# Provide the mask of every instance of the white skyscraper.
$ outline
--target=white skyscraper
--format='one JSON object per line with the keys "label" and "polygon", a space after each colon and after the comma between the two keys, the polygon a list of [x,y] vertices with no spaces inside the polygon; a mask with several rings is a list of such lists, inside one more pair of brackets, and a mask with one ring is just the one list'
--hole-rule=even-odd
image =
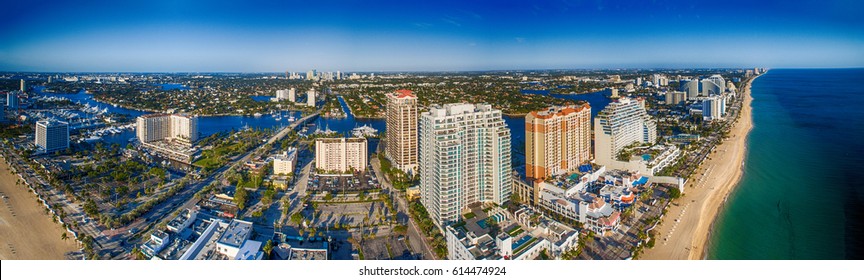
{"label": "white skyscraper", "polygon": [[661,80],[666,77],[660,74],[653,74],[652,77],[652,81],[653,85],[658,86],[661,84]]}
{"label": "white skyscraper", "polygon": [[176,140],[190,145],[196,141],[198,137],[197,124],[197,117],[193,116],[182,115],[153,114],[138,117],[136,121],[137,127],[137,136],[140,142],[149,142],[163,140]]}
{"label": "white skyscraper", "polygon": [[316,103],[316,93],[314,89],[313,87],[313,89],[309,89],[307,92],[307,106],[311,107],[315,107]]}
{"label": "white skyscraper", "polygon": [[69,146],[69,128],[68,123],[54,120],[43,120],[37,122],[35,134],[35,145],[47,153],[67,149]]}
{"label": "white skyscraper", "polygon": [[480,105],[457,103],[431,107],[429,111],[420,115],[419,128],[420,133],[419,142],[420,151],[419,156],[420,194],[422,204],[426,207],[433,222],[440,228],[458,221],[462,210],[470,204],[478,202],[493,202],[500,205],[508,201],[511,194],[512,181],[510,131],[503,120],[501,111],[492,109],[491,105],[485,104]]}
{"label": "white skyscraper", "polygon": [[700,83],[699,83],[698,79],[694,79],[692,80],[681,80],[680,83],[681,85],[680,90],[686,92],[686,100],[696,100],[696,99],[699,94]]}
{"label": "white skyscraper", "polygon": [[296,102],[296,89],[294,88],[289,88],[291,89],[283,90],[277,90],[276,93],[276,99],[277,101],[288,100],[291,102]]}
{"label": "white skyscraper", "polygon": [[7,107],[11,110],[16,110],[18,107],[18,95],[17,97],[18,92],[14,91],[12,91],[7,93]]}
{"label": "white skyscraper", "polygon": [[276,100],[279,101],[288,99],[288,90],[281,89],[276,91]]}
{"label": "white skyscraper", "polygon": [[656,123],[647,113],[644,106],[640,100],[627,98],[622,98],[615,102],[611,103],[595,117],[594,123],[595,145],[595,158],[597,163],[601,165],[609,165],[616,160],[618,153],[625,147],[634,143],[641,143],[652,144],[656,142],[657,134]]}
{"label": "white skyscraper", "polygon": [[726,88],[726,81],[719,75],[713,75],[708,78],[701,80],[702,86],[702,96],[720,95],[724,93]]}
{"label": "white skyscraper", "polygon": [[714,120],[722,120],[726,110],[726,98],[723,96],[714,95],[709,97],[702,101],[703,120],[709,121]]}
{"label": "white skyscraper", "polygon": [[26,92],[26,83],[24,79],[21,79],[20,82],[20,91],[23,92],[21,93]]}

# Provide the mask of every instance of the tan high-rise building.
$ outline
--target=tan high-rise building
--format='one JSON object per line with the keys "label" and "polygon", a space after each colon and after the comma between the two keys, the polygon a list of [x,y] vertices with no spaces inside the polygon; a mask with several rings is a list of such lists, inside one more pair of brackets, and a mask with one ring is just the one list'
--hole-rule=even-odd
{"label": "tan high-rise building", "polygon": [[332,172],[345,173],[349,171],[353,168],[354,171],[365,171],[367,164],[367,142],[366,138],[318,138],[315,142],[315,168],[327,172]]}
{"label": "tan high-rise building", "polygon": [[412,174],[416,173],[418,158],[418,117],[417,98],[411,90],[403,89],[387,95],[386,114],[386,156],[392,162],[394,166],[407,173]]}
{"label": "tan high-rise building", "polygon": [[588,162],[591,158],[591,109],[588,103],[580,105],[574,105],[563,107],[552,107],[546,110],[531,112],[525,117],[526,131],[526,177],[533,179],[542,179],[576,170],[581,163]]}

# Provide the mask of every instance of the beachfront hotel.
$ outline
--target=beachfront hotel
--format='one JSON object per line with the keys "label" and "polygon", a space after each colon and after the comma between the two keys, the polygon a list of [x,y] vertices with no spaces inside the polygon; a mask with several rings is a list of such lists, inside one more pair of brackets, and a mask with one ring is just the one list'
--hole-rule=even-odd
{"label": "beachfront hotel", "polygon": [[708,121],[718,120],[722,120],[726,112],[726,96],[717,95],[713,95],[702,100],[702,110],[703,120]]}
{"label": "beachfront hotel", "polygon": [[708,78],[701,80],[702,89],[700,94],[703,96],[707,96],[718,95],[723,94],[726,90],[726,82],[722,76],[718,75],[713,75]]}
{"label": "beachfront hotel", "polygon": [[460,220],[460,211],[467,208],[469,204],[480,202],[491,202],[501,205],[509,201],[512,186],[510,129],[505,124],[500,110],[494,109],[488,104],[475,104],[457,103],[442,106],[434,105],[428,111],[421,114],[419,123],[420,139],[419,170],[421,203],[426,207],[432,220],[442,231],[445,226]]}
{"label": "beachfront hotel", "polygon": [[36,122],[35,141],[35,145],[41,150],[47,153],[62,150],[69,148],[69,125],[65,122],[54,120],[44,120]]}
{"label": "beachfront hotel", "polygon": [[700,88],[700,83],[698,79],[694,79],[690,80],[682,80],[679,82],[681,86],[680,85],[680,90],[686,93],[686,100],[695,100],[700,94],[699,90]]}
{"label": "beachfront hotel", "polygon": [[586,103],[582,105],[574,105],[562,107],[551,107],[543,111],[535,111],[528,114],[525,119],[526,176],[531,179],[544,179],[551,176],[563,174],[576,169],[581,163],[588,162],[591,158],[591,114],[590,105]]}
{"label": "beachfront hotel", "polygon": [[727,81],[720,75],[716,74],[703,79],[694,78],[689,80],[680,80],[680,90],[686,93],[686,100],[696,100],[700,97],[705,97],[723,94],[728,89]]}
{"label": "beachfront hotel", "polygon": [[617,101],[609,104],[606,108],[599,113],[594,120],[595,150],[596,163],[602,165],[610,165],[615,163],[619,152],[629,145],[636,143],[641,143],[649,145],[656,142],[657,134],[656,123],[647,113],[642,100],[638,99],[622,98]]}
{"label": "beachfront hotel", "polygon": [[352,171],[364,171],[367,165],[367,142],[366,138],[319,138],[315,140],[315,168],[326,173],[327,172],[346,173]]}
{"label": "beachfront hotel", "polygon": [[386,157],[399,169],[409,174],[416,173],[418,157],[418,132],[417,123],[418,117],[417,98],[411,90],[403,89],[387,95],[386,112]]}

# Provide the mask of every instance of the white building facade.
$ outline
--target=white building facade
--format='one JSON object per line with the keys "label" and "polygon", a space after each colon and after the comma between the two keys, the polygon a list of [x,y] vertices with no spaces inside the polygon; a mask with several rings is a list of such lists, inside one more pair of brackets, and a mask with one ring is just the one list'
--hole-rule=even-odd
{"label": "white building facade", "polygon": [[35,138],[35,145],[47,153],[62,150],[69,148],[69,128],[68,123],[54,120],[44,120],[42,121],[38,121],[36,125]]}
{"label": "white building facade", "polygon": [[601,165],[609,165],[616,161],[617,155],[623,148],[634,143],[639,143],[650,144],[656,142],[657,134],[656,123],[647,113],[642,102],[637,99],[622,98],[617,101],[610,104],[596,116],[594,121],[595,147],[596,147],[595,154],[596,162]]}
{"label": "white building facade", "polygon": [[419,128],[420,134],[419,141],[420,151],[419,156],[420,194],[422,203],[439,229],[460,219],[460,211],[475,202],[492,202],[501,205],[510,200],[512,184],[510,130],[504,122],[500,110],[492,109],[491,105],[485,104],[479,105],[458,103],[431,107],[429,112],[421,113]]}
{"label": "white building facade", "polygon": [[198,140],[198,121],[197,117],[193,116],[178,114],[156,114],[152,115],[139,116],[136,120],[137,127],[136,132],[138,139],[143,143],[162,140],[177,140],[191,146],[194,142]]}
{"label": "white building facade", "polygon": [[315,144],[315,168],[326,173],[345,173],[352,170],[360,172],[364,171],[368,163],[367,156],[368,147],[366,138],[317,138]]}

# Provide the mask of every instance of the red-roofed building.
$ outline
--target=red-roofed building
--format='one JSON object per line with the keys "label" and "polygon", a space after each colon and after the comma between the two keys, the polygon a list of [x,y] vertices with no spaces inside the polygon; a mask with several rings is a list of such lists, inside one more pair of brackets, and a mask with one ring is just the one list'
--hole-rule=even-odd
{"label": "red-roofed building", "polygon": [[413,93],[413,91],[406,89],[398,89],[400,90],[396,90],[396,98],[415,97],[416,97]]}

